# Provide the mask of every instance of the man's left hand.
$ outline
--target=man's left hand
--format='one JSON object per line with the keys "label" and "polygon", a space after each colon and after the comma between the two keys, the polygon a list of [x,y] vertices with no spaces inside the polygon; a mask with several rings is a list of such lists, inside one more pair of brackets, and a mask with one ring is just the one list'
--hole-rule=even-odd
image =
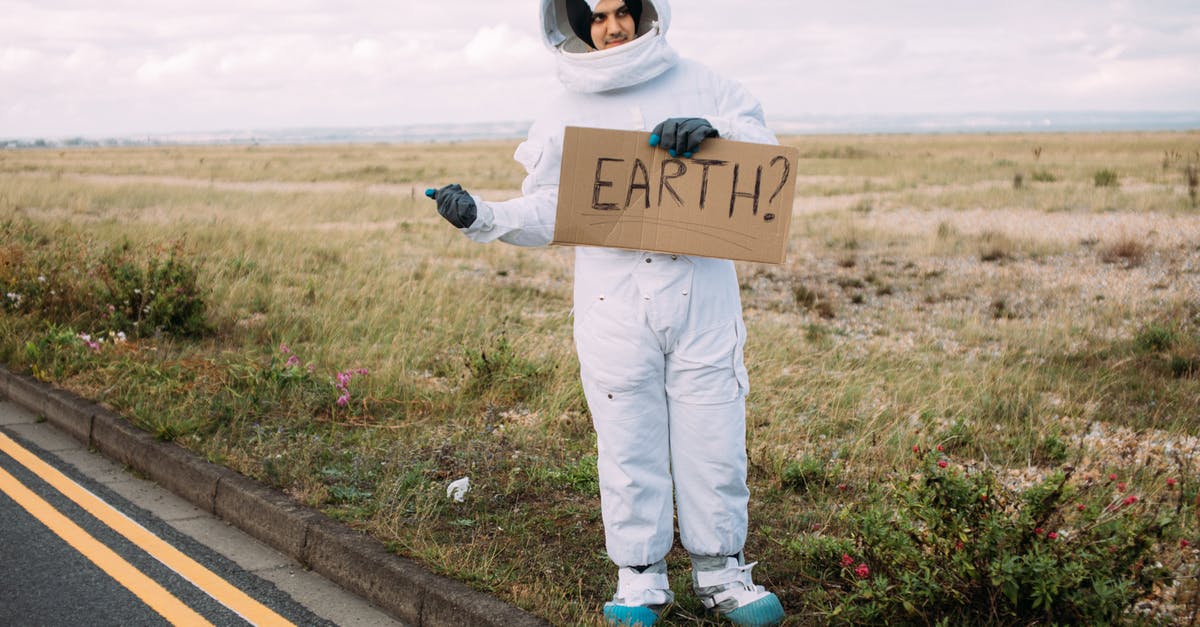
{"label": "man's left hand", "polygon": [[653,130],[649,142],[650,146],[661,146],[667,149],[673,158],[680,155],[690,158],[698,149],[705,139],[719,136],[718,132],[705,118],[670,118],[658,124]]}

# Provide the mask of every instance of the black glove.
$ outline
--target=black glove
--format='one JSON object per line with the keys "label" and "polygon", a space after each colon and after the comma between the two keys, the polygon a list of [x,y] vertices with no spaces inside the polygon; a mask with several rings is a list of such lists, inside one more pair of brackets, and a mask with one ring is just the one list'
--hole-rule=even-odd
{"label": "black glove", "polygon": [[673,158],[679,155],[690,158],[698,149],[704,139],[719,136],[718,131],[704,118],[670,118],[658,124],[653,130],[649,142],[651,146],[663,146]]}
{"label": "black glove", "polygon": [[436,201],[439,214],[457,228],[466,228],[473,224],[477,216],[477,208],[471,195],[458,184],[451,184],[436,190],[432,189],[426,190],[426,195]]}

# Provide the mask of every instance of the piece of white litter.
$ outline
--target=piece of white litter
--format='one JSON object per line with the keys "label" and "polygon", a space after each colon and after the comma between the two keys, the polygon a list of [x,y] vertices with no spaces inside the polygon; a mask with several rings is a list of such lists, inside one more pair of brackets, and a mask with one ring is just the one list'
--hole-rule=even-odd
{"label": "piece of white litter", "polygon": [[447,497],[453,499],[457,502],[462,502],[464,499],[464,494],[469,490],[469,477],[464,477],[450,483],[447,488]]}

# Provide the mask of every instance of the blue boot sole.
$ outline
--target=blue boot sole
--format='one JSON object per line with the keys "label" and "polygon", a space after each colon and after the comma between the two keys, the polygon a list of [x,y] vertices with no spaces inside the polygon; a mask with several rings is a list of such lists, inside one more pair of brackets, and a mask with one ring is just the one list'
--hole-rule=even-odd
{"label": "blue boot sole", "polygon": [[724,614],[725,618],[737,625],[749,627],[769,627],[779,624],[785,616],[781,603],[774,593],[769,593],[765,596],[751,603]]}
{"label": "blue boot sole", "polygon": [[604,615],[607,625],[615,627],[651,627],[658,620],[658,615],[648,607],[642,606],[624,606],[607,603],[604,608]]}

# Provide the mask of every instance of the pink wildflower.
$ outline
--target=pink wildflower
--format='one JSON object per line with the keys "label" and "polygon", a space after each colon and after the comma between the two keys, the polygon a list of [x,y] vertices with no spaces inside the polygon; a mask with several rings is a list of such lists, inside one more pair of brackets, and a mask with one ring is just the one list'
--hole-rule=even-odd
{"label": "pink wildflower", "polygon": [[1185,549],[1189,547],[1190,543],[1187,539],[1181,539],[1180,542],[1180,547]]}
{"label": "pink wildflower", "polygon": [[1128,506],[1133,504],[1138,501],[1138,496],[1132,495],[1123,500],[1123,504]]}
{"label": "pink wildflower", "polygon": [[865,578],[869,576],[870,570],[868,566],[864,563],[860,563],[855,569],[855,574],[860,578]]}
{"label": "pink wildflower", "polygon": [[1127,486],[1125,482],[1121,482],[1117,484],[1117,487],[1118,491],[1125,491]]}
{"label": "pink wildflower", "polygon": [[288,359],[286,363],[286,367],[293,367],[298,366],[300,362],[299,358],[295,355],[291,355]]}
{"label": "pink wildflower", "polygon": [[1080,502],[1077,506],[1077,510],[1082,512],[1083,511],[1085,510],[1085,505],[1081,503]]}
{"label": "pink wildflower", "polygon": [[847,554],[843,554],[841,558],[841,565],[848,568],[853,565],[855,560]]}
{"label": "pink wildflower", "polygon": [[1168,488],[1173,488],[1176,484],[1176,479],[1174,478],[1167,478],[1166,481]]}
{"label": "pink wildflower", "polygon": [[1118,477],[1115,473],[1113,473],[1108,476],[1109,481],[1116,481]]}
{"label": "pink wildflower", "polygon": [[1050,532],[1047,536],[1049,540],[1054,540],[1058,538],[1058,534],[1055,532]]}
{"label": "pink wildflower", "polygon": [[280,352],[284,354],[286,354],[290,353],[290,349],[289,348],[286,344],[282,343],[281,343],[279,347]]}
{"label": "pink wildflower", "polygon": [[948,464],[945,460],[938,460],[937,464],[939,468],[945,468],[949,465]]}
{"label": "pink wildflower", "polygon": [[349,394],[347,393],[340,396],[337,400],[337,405],[344,407],[348,404],[349,400]]}

